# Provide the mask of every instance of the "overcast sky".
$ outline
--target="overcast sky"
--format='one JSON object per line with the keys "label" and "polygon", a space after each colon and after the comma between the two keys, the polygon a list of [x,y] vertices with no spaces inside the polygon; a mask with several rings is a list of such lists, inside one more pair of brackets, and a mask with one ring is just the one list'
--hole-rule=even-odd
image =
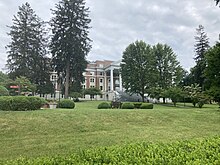
{"label": "overcast sky", "polygon": [[[196,33],[195,29],[201,24],[205,27],[205,31],[210,39],[210,45],[213,45],[219,38],[218,36],[220,32],[220,8],[215,6],[214,0],[186,0],[182,1],[178,0],[115,0],[86,0],[86,4],[90,9],[91,26],[90,37],[93,40],[92,45],[92,49],[87,58],[89,60],[120,60],[125,49],[129,44],[138,40],[143,40],[147,43],[152,45],[159,43],[167,44],[172,47],[177,56],[178,60],[184,68],[188,70],[195,65],[193,60],[194,56],[194,46],[195,42],[194,37]],[[39,17],[46,21],[47,21],[52,17],[50,9],[52,9],[59,0],[0,0],[0,70],[4,70],[7,58],[5,47],[10,41],[10,37],[5,34],[11,30],[5,26],[12,25],[12,18],[18,11],[18,6],[21,6],[23,3],[28,2]]]}

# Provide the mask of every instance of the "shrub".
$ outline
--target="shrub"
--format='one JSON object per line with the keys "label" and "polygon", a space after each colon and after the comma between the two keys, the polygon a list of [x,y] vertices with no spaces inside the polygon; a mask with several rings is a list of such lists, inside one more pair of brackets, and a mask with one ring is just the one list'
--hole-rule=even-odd
{"label": "shrub", "polygon": [[29,100],[30,104],[30,110],[35,110],[40,109],[45,103],[46,105],[46,100],[42,98],[38,97],[31,96],[26,98]]}
{"label": "shrub", "polygon": [[125,102],[127,103],[123,103],[121,107],[123,109],[134,109],[134,104],[133,103]]}
{"label": "shrub", "polygon": [[141,103],[143,104],[139,107],[142,109],[153,109],[153,104],[149,103]]}
{"label": "shrub", "polygon": [[31,104],[29,100],[28,100],[26,96],[13,96],[13,99],[11,105],[11,110],[14,111],[24,111],[31,110]]}
{"label": "shrub", "polygon": [[11,110],[11,106],[13,99],[13,97],[11,96],[1,96],[0,99],[0,110],[6,111],[10,111]]}
{"label": "shrub", "polygon": [[8,96],[9,95],[9,91],[3,86],[0,86],[0,96]]}
{"label": "shrub", "polygon": [[1,96],[0,99],[0,110],[9,111],[20,111],[35,110],[40,109],[40,108],[45,102],[45,100],[41,98],[36,97],[18,96]]}
{"label": "shrub", "polygon": [[98,105],[98,109],[107,109],[111,108],[110,104],[107,102],[103,102]]}
{"label": "shrub", "polygon": [[59,108],[65,108],[70,109],[74,109],[75,105],[74,101],[68,99],[64,99],[60,101],[58,105]]}
{"label": "shrub", "polygon": [[142,102],[134,102],[133,105],[134,103],[134,108],[137,109],[139,109],[142,104]]}
{"label": "shrub", "polygon": [[30,165],[37,164],[113,164],[171,164],[175,165],[182,164],[220,164],[220,137],[214,137],[210,138],[197,140],[180,141],[169,143],[153,143],[147,142],[131,144],[124,145],[120,146],[116,146],[95,148],[88,150],[83,150],[79,152],[64,156],[54,156],[48,157],[48,156],[37,158],[32,158],[32,159],[21,157],[15,160],[7,160],[0,162],[0,164],[5,164],[9,165],[20,164]]}

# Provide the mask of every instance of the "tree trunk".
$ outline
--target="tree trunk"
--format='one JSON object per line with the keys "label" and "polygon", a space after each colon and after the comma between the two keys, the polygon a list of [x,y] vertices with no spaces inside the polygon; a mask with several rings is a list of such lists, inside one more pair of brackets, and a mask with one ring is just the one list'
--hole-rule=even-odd
{"label": "tree trunk", "polygon": [[163,104],[165,104],[165,97],[163,97]]}
{"label": "tree trunk", "polygon": [[70,62],[71,61],[67,60],[66,73],[65,89],[65,93],[64,98],[67,99],[69,95],[69,88],[70,74]]}

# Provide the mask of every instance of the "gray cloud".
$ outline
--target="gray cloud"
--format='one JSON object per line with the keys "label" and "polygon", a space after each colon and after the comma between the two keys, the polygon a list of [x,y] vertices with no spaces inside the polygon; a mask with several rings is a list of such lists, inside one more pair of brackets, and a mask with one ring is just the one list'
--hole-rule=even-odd
{"label": "gray cloud", "polygon": [[[137,40],[143,40],[150,44],[162,43],[166,43],[171,46],[177,55],[177,57],[183,67],[189,70],[194,64],[194,42],[195,30],[199,24],[203,25],[210,39],[210,43],[213,44],[217,41],[220,27],[220,17],[218,17],[220,10],[217,6],[216,8],[214,1],[206,0],[201,1],[197,0],[192,1],[190,0],[181,1],[175,0],[160,0],[156,1],[144,0],[107,0],[86,0],[86,4],[90,9],[90,17],[92,20],[91,24],[90,37],[93,40],[92,45],[93,47],[88,56],[88,60],[104,59],[113,60],[117,60],[121,59],[124,49],[131,43]],[[6,61],[5,44],[6,46],[11,39],[5,34],[10,30],[5,27],[11,24],[11,20],[13,16],[18,10],[18,6],[27,1],[20,0],[18,1],[9,0],[0,0],[1,19],[0,20],[0,68],[3,68]],[[49,1],[40,0],[36,1],[32,0],[28,0],[32,7],[41,18],[48,21],[52,15],[50,9],[54,7],[58,0],[47,0]]]}

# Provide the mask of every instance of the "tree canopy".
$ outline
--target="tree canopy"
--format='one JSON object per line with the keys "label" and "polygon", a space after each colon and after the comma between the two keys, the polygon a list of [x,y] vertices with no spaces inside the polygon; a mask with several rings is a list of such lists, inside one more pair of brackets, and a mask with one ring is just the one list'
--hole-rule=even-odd
{"label": "tree canopy", "polygon": [[89,8],[85,7],[85,0],[62,0],[56,5],[56,9],[52,11],[54,16],[51,20],[52,34],[52,39],[50,45],[52,56],[52,62],[53,68],[57,71],[58,75],[62,76],[65,81],[65,98],[67,98],[69,94],[69,90],[70,84],[77,84],[77,87],[80,86],[84,79],[82,74],[86,67],[87,63],[85,57],[89,52],[91,47],[90,42],[91,41],[88,36],[89,32],[89,24],[91,21],[89,18]]}
{"label": "tree canopy", "polygon": [[151,46],[147,44],[143,41],[137,41],[133,43],[132,43],[127,47],[123,53],[121,67],[121,73],[123,81],[123,85],[128,92],[131,93],[136,93],[141,95],[142,99],[143,102],[144,100],[144,95],[146,91],[150,89],[155,81],[156,77],[156,70],[155,66],[156,62],[154,58],[153,59],[153,54]]}
{"label": "tree canopy", "polygon": [[196,44],[194,45],[195,49],[195,60],[196,64],[191,70],[191,72],[189,76],[192,80],[190,81],[193,83],[199,84],[200,88],[201,86],[204,91],[205,86],[204,85],[205,78],[204,75],[204,71],[206,66],[206,62],[205,55],[206,51],[210,48],[209,44],[209,40],[206,33],[205,34],[204,28],[202,25],[198,25],[200,26],[196,29],[196,33],[195,40]]}
{"label": "tree canopy", "polygon": [[19,9],[19,10],[13,19],[13,25],[9,26],[10,30],[8,34],[11,38],[11,42],[7,46],[7,53],[8,55],[7,66],[9,70],[9,77],[13,79],[19,76],[24,76],[30,80],[30,81],[38,86],[46,85],[51,83],[49,78],[49,74],[50,70],[46,56],[47,51],[46,50],[47,39],[46,38],[46,32],[44,27],[44,23],[35,13],[31,7],[29,3],[24,3]]}
{"label": "tree canopy", "polygon": [[213,47],[208,50],[205,56],[207,61],[207,66],[205,70],[205,76],[207,80],[206,84],[207,83],[211,91],[210,93],[215,99],[217,101],[220,103],[220,93],[217,92],[220,92],[220,86],[219,88],[220,80],[220,47],[220,43],[216,43]]}

